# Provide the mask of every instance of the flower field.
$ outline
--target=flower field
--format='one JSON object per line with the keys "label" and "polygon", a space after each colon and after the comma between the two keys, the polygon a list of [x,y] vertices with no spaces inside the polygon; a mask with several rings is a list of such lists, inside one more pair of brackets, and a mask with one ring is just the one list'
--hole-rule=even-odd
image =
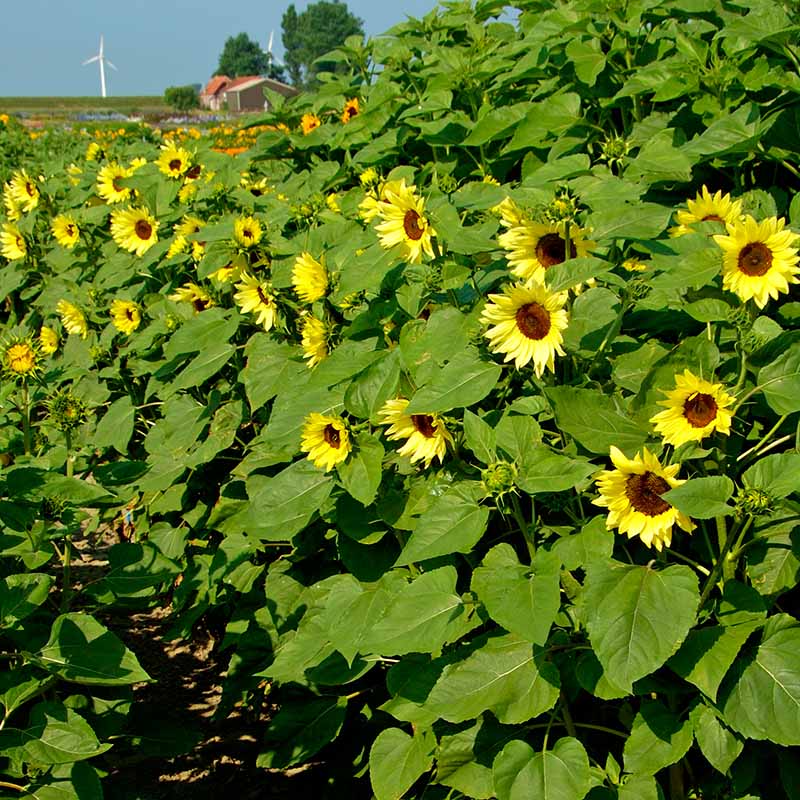
{"label": "flower field", "polygon": [[[137,611],[168,609],[171,637],[190,641],[201,623],[220,630],[215,652],[227,661],[217,718],[241,709],[261,720],[258,762],[267,796],[275,772],[304,769],[318,776],[319,797],[434,800],[795,799],[800,741],[800,175],[800,12],[776,2],[521,0],[511,22],[497,1],[454,2],[365,43],[348,39],[318,89],[284,102],[246,128],[158,130],[141,125],[27,132],[9,115],[0,115],[0,659],[0,796],[63,800],[101,799],[114,752],[136,749],[134,686],[152,679],[118,634]],[[75,550],[109,536],[108,564],[90,580],[75,577]]]}

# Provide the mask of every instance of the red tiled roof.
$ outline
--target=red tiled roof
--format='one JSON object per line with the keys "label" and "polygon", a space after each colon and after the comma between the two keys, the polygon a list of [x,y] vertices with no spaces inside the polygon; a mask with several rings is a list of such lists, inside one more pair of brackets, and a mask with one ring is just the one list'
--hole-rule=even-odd
{"label": "red tiled roof", "polygon": [[248,83],[252,81],[261,79],[261,76],[255,75],[250,75],[248,76],[241,76],[233,79],[229,82],[225,88],[226,91],[230,89],[234,89],[239,86],[243,84]]}
{"label": "red tiled roof", "polygon": [[215,76],[211,78],[202,93],[203,94],[209,96],[213,96],[230,85],[231,79],[223,75],[221,76]]}

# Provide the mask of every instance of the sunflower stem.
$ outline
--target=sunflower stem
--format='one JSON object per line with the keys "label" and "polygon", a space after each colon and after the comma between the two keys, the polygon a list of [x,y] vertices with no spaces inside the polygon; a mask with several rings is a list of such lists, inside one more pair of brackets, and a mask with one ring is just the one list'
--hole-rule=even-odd
{"label": "sunflower stem", "polygon": [[[728,532],[725,521],[725,516],[716,517],[717,521],[718,535],[724,538],[719,557],[710,576],[707,579],[702,592],[697,611],[701,610],[721,576],[725,567],[727,557],[734,543],[735,535],[734,531]],[[750,516],[748,523],[752,518]]]}
{"label": "sunflower stem", "polygon": [[564,262],[569,261],[571,257],[571,242],[570,219],[565,220],[564,235]]}
{"label": "sunflower stem", "polygon": [[779,419],[775,424],[761,439],[757,444],[738,456],[737,461],[741,461],[751,454],[755,456],[760,455],[760,451],[764,446],[772,437],[782,425],[788,417],[790,415],[786,414],[779,418]]}
{"label": "sunflower stem", "polygon": [[21,411],[23,431],[23,441],[24,451],[26,455],[30,455],[31,449],[30,405],[30,400],[27,379],[22,380],[22,387],[21,391],[22,397],[20,412]]}
{"label": "sunflower stem", "polygon": [[532,564],[536,554],[536,546],[534,537],[526,521],[518,498],[516,494],[511,493],[512,511],[513,515],[523,534],[529,554]]}
{"label": "sunflower stem", "polygon": [[702,574],[706,576],[710,576],[710,570],[700,564],[692,559],[670,548],[665,548],[665,552],[668,553],[672,556],[689,564]]}
{"label": "sunflower stem", "polygon": [[73,477],[74,467],[74,460],[72,454],[72,435],[71,430],[67,429],[65,432],[67,456],[66,461],[66,477]]}

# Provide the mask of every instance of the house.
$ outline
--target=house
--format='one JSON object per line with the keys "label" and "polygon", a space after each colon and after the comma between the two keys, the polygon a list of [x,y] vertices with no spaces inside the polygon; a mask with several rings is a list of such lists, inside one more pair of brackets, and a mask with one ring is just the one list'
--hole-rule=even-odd
{"label": "house", "polygon": [[260,111],[268,108],[264,93],[265,87],[288,97],[299,93],[295,88],[276,80],[259,76],[250,75],[232,79],[227,76],[215,76],[208,83],[200,96],[201,105],[206,108],[217,111],[226,109],[231,112]]}

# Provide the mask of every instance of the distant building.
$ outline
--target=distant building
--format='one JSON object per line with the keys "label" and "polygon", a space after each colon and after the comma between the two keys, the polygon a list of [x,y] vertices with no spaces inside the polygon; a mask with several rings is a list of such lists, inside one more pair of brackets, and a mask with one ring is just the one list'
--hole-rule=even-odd
{"label": "distant building", "polygon": [[255,111],[268,109],[268,104],[264,94],[265,87],[288,97],[298,94],[297,89],[279,81],[259,76],[243,76],[232,79],[227,76],[213,76],[199,96],[202,107],[217,111],[226,109],[232,112]]}

